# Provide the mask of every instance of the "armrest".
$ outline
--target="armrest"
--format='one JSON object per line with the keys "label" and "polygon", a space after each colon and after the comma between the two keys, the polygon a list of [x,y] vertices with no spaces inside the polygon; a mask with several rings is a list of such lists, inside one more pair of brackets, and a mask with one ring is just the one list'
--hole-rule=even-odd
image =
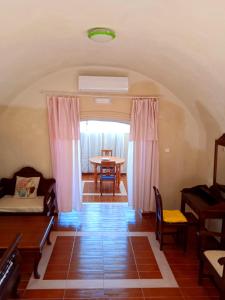
{"label": "armrest", "polygon": [[4,188],[3,186],[0,186],[0,198],[1,198],[5,195]]}
{"label": "armrest", "polygon": [[201,230],[199,234],[199,241],[200,251],[203,251],[211,249],[220,249],[220,243],[218,239],[219,238],[225,238],[225,234],[223,233],[211,231],[203,230]]}
{"label": "armrest", "polygon": [[48,179],[41,178],[38,189],[37,194],[38,195],[45,196],[50,191],[48,190],[53,188],[55,183],[55,179],[52,178]]}
{"label": "armrest", "polygon": [[13,299],[18,298],[17,289],[19,283],[20,275],[21,256],[17,248],[17,246],[20,241],[22,235],[18,234],[4,253],[0,260],[0,299],[4,299],[13,298]]}
{"label": "armrest", "polygon": [[54,189],[55,183],[55,179],[44,179],[41,184],[40,186],[39,195],[41,192],[44,197],[43,203],[44,209],[44,213],[47,215],[52,215],[54,214],[55,206],[55,194]]}
{"label": "armrest", "polygon": [[22,237],[22,234],[18,234],[12,242],[8,248],[4,253],[0,260],[0,274],[1,274],[4,268],[8,261],[9,260],[11,259],[12,255],[16,250],[17,246],[20,241]]}
{"label": "armrest", "polygon": [[0,182],[0,186],[1,190],[0,197],[3,197],[5,195],[13,195],[15,190],[15,183],[16,183],[14,178],[2,178]]}
{"label": "armrest", "polygon": [[225,234],[223,233],[211,231],[203,230],[201,230],[199,234],[200,237],[212,236],[217,237],[224,237],[225,239]]}
{"label": "armrest", "polygon": [[221,257],[218,261],[219,264],[221,265],[225,265],[225,257]]}

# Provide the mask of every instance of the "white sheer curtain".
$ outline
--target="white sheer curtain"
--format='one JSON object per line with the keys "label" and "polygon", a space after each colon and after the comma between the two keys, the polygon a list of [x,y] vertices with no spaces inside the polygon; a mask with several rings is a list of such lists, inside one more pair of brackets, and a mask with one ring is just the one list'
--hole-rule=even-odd
{"label": "white sheer curtain", "polygon": [[[80,136],[81,146],[81,168],[83,173],[93,172],[93,166],[89,162],[89,158],[96,156],[101,155],[101,149],[112,149],[113,155],[114,156],[125,158],[125,163],[127,161],[128,145],[129,133],[119,132],[106,132],[102,131],[94,132],[87,131],[85,132],[81,132]],[[122,172],[126,172],[126,163],[123,166]],[[104,130],[104,121],[102,127]]]}
{"label": "white sheer curtain", "polygon": [[159,165],[158,142],[157,130],[158,116],[158,100],[155,98],[135,98],[133,102],[131,118],[131,126],[128,156],[128,204],[137,210],[140,209],[143,211],[153,211],[155,207],[155,204],[153,188],[154,185],[158,187],[159,175]]}
{"label": "white sheer curtain", "polygon": [[80,156],[80,130],[79,107],[79,101],[76,97],[60,96],[52,96],[47,98],[49,129],[51,151],[53,171],[53,175],[56,180],[56,187],[57,205],[59,211],[71,211],[74,209],[79,210],[81,203],[81,179]]}

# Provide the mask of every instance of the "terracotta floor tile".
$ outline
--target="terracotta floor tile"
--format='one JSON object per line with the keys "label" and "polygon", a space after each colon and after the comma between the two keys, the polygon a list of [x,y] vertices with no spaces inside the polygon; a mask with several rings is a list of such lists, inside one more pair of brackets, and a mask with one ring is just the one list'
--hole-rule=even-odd
{"label": "terracotta floor tile", "polygon": [[117,298],[113,297],[108,297],[104,299],[107,300],[116,300],[114,299],[119,300],[145,300],[145,298],[143,297],[115,297]]}
{"label": "terracotta floor tile", "polygon": [[103,272],[104,270],[104,266],[103,264],[97,265],[88,264],[84,265],[79,265],[76,267],[73,266],[75,265],[70,265],[69,268],[69,272],[76,272],[74,273],[79,272]]}
{"label": "terracotta floor tile", "polygon": [[104,264],[116,264],[114,265],[121,264],[136,264],[134,257],[130,256],[131,257],[126,257],[122,256],[124,257],[117,257],[113,258],[109,257],[104,257]]}
{"label": "terracotta floor tile", "polygon": [[79,260],[71,260],[70,265],[74,264],[75,265],[76,265],[81,264],[79,265],[88,264],[94,264],[92,265],[98,264],[102,264],[104,260],[103,261],[103,257],[83,257],[79,258]]}
{"label": "terracotta floor tile", "polygon": [[169,297],[182,297],[182,294],[180,289],[178,288],[146,288],[142,290],[145,297],[167,297],[168,299],[172,299]]}
{"label": "terracotta floor tile", "polygon": [[105,297],[109,297],[113,298],[118,297],[118,298],[123,297],[127,298],[132,297],[143,297],[142,290],[143,289],[134,288],[130,288],[132,289],[105,289],[104,292]]}
{"label": "terracotta floor tile", "polygon": [[212,296],[209,295],[207,296],[202,297],[196,296],[197,297],[193,296],[185,296],[184,299],[187,300],[219,300],[219,296],[214,296],[216,297]]}
{"label": "terracotta floor tile", "polygon": [[46,272],[63,272],[68,271],[69,265],[70,264],[59,264],[61,265],[53,264],[48,264]]}
{"label": "terracotta floor tile", "polygon": [[135,272],[133,271],[137,272],[137,268],[135,264],[105,264],[104,262],[104,271],[107,272],[124,271]]}
{"label": "terracotta floor tile", "polygon": [[[198,282],[198,280],[197,275],[196,277],[184,278],[176,278],[177,282],[178,283],[180,287],[189,287],[187,288],[195,287],[199,287]],[[214,286],[211,280],[209,279],[204,279],[203,282],[203,287],[214,287]]]}
{"label": "terracotta floor tile", "polygon": [[138,279],[139,277],[139,276],[138,272],[132,271],[126,271],[128,272],[122,271],[112,271],[110,272],[104,272],[104,279]]}
{"label": "terracotta floor tile", "polygon": [[69,290],[65,290],[65,294],[64,296],[65,298],[74,299],[81,299],[85,298],[92,299],[100,299],[104,298],[104,290],[102,289],[67,289]]}
{"label": "terracotta floor tile", "polygon": [[147,257],[149,258],[143,257],[135,257],[136,264],[139,265],[151,265],[156,263],[155,257]]}
{"label": "terracotta floor tile", "polygon": [[162,276],[160,272],[158,271],[159,272],[155,271],[156,272],[152,271],[154,272],[149,271],[151,272],[138,272],[140,278],[143,279],[158,279],[162,278]]}
{"label": "terracotta floor tile", "polygon": [[138,264],[137,266],[137,270],[140,272],[159,272],[159,268],[157,264],[155,263],[156,264],[146,265],[142,265]]}
{"label": "terracotta floor tile", "polygon": [[207,296],[213,297],[211,296],[215,297],[218,296],[218,290],[217,292],[216,288],[200,287],[183,288],[182,286],[181,290],[183,295],[186,297],[186,296],[191,297],[209,297]]}
{"label": "terracotta floor tile", "polygon": [[70,262],[70,256],[69,256],[66,258],[61,258],[60,256],[58,257],[50,258],[49,263],[50,264],[58,265],[69,264]]}
{"label": "terracotta floor tile", "polygon": [[103,271],[90,271],[86,270],[88,271],[83,271],[69,272],[67,276],[67,279],[103,279],[104,275]]}
{"label": "terracotta floor tile", "polygon": [[133,252],[131,251],[113,251],[107,252],[107,251],[103,253],[104,257],[104,259],[107,258],[134,258]]}
{"label": "terracotta floor tile", "polygon": [[64,294],[64,290],[60,289],[50,290],[47,289],[43,290],[39,289],[41,290],[26,290],[22,297],[25,299],[42,299],[46,298],[53,299],[63,299]]}
{"label": "terracotta floor tile", "polygon": [[46,272],[44,276],[44,280],[63,280],[67,279],[67,272]]}
{"label": "terracotta floor tile", "polygon": [[153,258],[154,258],[154,256],[151,252],[142,250],[138,250],[140,251],[136,251],[134,254],[136,258],[141,258],[145,257],[143,258],[150,258],[148,259]]}
{"label": "terracotta floor tile", "polygon": [[[184,300],[186,299],[182,296],[170,296],[172,297],[168,296],[170,297],[164,296],[166,297],[151,297],[150,298],[148,297],[143,298],[146,300]],[[195,299],[198,300],[198,298]]]}

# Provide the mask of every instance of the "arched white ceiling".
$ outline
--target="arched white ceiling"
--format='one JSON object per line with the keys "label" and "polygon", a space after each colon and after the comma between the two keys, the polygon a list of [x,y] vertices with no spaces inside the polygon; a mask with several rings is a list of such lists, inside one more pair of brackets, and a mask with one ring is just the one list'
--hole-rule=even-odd
{"label": "arched white ceiling", "polygon": [[[213,0],[132,0],[128,1],[114,0],[43,0],[2,0],[0,12],[0,56],[1,60],[0,69],[0,101],[11,97],[36,80],[51,72],[68,67],[79,65],[86,66],[90,65],[111,66],[131,69],[141,73],[159,82],[168,88],[196,114],[205,114],[204,121],[217,120],[222,128],[224,124],[225,89],[225,0]],[[109,43],[96,43],[89,40],[86,35],[86,29],[98,26],[105,26],[116,30],[117,38]]]}

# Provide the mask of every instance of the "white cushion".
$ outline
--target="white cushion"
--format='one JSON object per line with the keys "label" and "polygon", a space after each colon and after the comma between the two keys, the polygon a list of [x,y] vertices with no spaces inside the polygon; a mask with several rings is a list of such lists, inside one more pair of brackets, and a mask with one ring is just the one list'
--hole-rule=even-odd
{"label": "white cushion", "polygon": [[0,212],[34,212],[38,213],[39,212],[43,212],[44,207],[43,206],[43,201],[44,197],[42,196],[41,196],[34,198],[22,198],[9,195],[3,196],[5,197],[0,198]]}
{"label": "white cushion", "polygon": [[204,252],[204,254],[207,258],[211,264],[220,276],[221,278],[223,274],[223,266],[218,263],[218,259],[222,257],[225,257],[225,251],[221,250],[208,250]]}

